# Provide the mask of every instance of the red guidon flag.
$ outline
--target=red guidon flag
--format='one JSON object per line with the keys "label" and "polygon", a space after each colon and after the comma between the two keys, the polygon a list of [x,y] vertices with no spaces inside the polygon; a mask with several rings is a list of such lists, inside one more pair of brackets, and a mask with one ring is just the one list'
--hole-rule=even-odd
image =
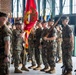
{"label": "red guidon flag", "polygon": [[25,48],[28,48],[28,37],[31,30],[35,23],[36,23],[37,19],[37,15],[36,4],[35,0],[27,0],[26,5],[26,7],[24,13],[24,24],[25,36],[25,41],[26,45],[25,43]]}

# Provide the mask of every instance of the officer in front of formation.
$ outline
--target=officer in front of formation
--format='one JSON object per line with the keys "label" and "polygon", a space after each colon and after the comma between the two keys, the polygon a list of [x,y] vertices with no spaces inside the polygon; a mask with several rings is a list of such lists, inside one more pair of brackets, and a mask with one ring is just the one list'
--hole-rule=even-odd
{"label": "officer in front of formation", "polygon": [[0,12],[0,75],[9,75],[9,71],[8,67],[9,69],[8,65],[9,61],[10,49],[10,36],[12,32],[10,31],[6,25],[6,23],[8,19],[8,17],[6,13]]}
{"label": "officer in front of formation", "polygon": [[62,31],[62,40],[63,38],[62,45],[62,56],[63,62],[62,71],[62,75],[72,75],[72,52],[74,44],[74,39],[73,32],[71,28],[68,23],[69,23],[69,17],[67,16],[62,16],[62,28],[63,26]]}
{"label": "officer in front of formation", "polygon": [[45,41],[46,39],[47,43],[47,57],[48,63],[50,67],[50,70],[46,71],[46,73],[50,73],[51,74],[55,73],[55,58],[57,46],[56,40],[57,36],[57,31],[55,27],[53,27],[54,23],[54,19],[49,19],[48,25],[49,29],[48,33],[47,34],[44,38]]}

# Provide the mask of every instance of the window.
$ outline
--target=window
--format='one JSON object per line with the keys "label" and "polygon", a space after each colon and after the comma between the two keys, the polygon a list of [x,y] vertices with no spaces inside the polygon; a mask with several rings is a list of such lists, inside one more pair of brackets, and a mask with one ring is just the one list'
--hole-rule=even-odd
{"label": "window", "polygon": [[73,5],[73,13],[76,13],[76,0],[72,0],[73,2],[72,7]]}
{"label": "window", "polygon": [[60,0],[55,0],[55,15],[59,15],[60,9]]}
{"label": "window", "polygon": [[40,0],[40,16],[43,16],[43,10],[42,3],[43,5],[43,0]]}
{"label": "window", "polygon": [[23,15],[23,0],[19,0],[19,6],[18,17],[22,17]]}
{"label": "window", "polygon": [[13,0],[13,17],[16,18],[17,16],[17,0]]}
{"label": "window", "polygon": [[13,6],[12,4],[13,10],[13,17],[15,18],[24,16],[23,15],[23,0],[12,0],[13,2]]}
{"label": "window", "polygon": [[63,0],[63,14],[70,14],[70,0]]}
{"label": "window", "polygon": [[46,3],[46,15],[51,15],[52,9],[52,4],[51,0],[47,0]]}

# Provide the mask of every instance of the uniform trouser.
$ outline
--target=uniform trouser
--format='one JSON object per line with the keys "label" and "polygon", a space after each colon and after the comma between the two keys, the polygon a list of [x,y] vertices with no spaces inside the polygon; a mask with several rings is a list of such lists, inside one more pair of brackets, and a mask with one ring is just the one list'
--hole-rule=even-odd
{"label": "uniform trouser", "polygon": [[42,46],[42,57],[43,63],[45,66],[45,68],[48,68],[49,66],[47,58],[47,47]]}
{"label": "uniform trouser", "polygon": [[25,66],[27,61],[27,57],[26,50],[22,50],[21,55],[22,65]]}
{"label": "uniform trouser", "polygon": [[29,46],[29,50],[32,63],[32,66],[35,66],[36,65],[35,56],[35,48],[31,46]]}
{"label": "uniform trouser", "polygon": [[41,50],[37,47],[35,47],[35,57],[37,65],[41,65],[42,64],[41,59],[41,55],[40,57],[41,53]]}
{"label": "uniform trouser", "polygon": [[58,42],[57,45],[57,53],[56,51],[57,55],[56,53],[58,59],[62,58],[62,51],[61,46],[61,42]]}
{"label": "uniform trouser", "polygon": [[32,60],[32,54],[31,47],[29,47],[28,52],[28,60]]}
{"label": "uniform trouser", "polygon": [[4,54],[2,54],[4,53],[0,54],[0,75],[5,75],[9,73],[9,63],[4,63]]}
{"label": "uniform trouser", "polygon": [[13,54],[14,54],[14,67],[17,68],[18,68],[20,63],[21,57],[20,58],[21,52],[21,50],[15,50]]}
{"label": "uniform trouser", "polygon": [[35,66],[36,65],[35,56],[35,48],[32,48],[32,66]]}
{"label": "uniform trouser", "polygon": [[63,65],[67,71],[72,71],[72,50],[70,50],[71,48],[69,47],[72,47],[65,44],[62,44],[62,53]]}
{"label": "uniform trouser", "polygon": [[56,60],[55,62],[56,56],[56,52],[57,44],[56,43],[54,44],[49,42],[47,46],[47,59],[50,67],[55,67],[55,66]]}

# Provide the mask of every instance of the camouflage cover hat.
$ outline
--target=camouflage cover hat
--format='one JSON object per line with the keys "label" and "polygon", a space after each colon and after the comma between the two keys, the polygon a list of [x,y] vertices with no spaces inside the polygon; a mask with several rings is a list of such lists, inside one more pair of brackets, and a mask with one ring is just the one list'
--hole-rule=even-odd
{"label": "camouflage cover hat", "polygon": [[69,17],[67,16],[62,16],[61,20],[65,20],[65,19],[69,20]]}
{"label": "camouflage cover hat", "polygon": [[49,21],[53,21],[54,23],[54,19],[52,18],[50,18]]}
{"label": "camouflage cover hat", "polygon": [[22,25],[22,21],[20,20],[16,20],[15,23],[15,25]]}
{"label": "camouflage cover hat", "polygon": [[0,17],[7,17],[8,15],[6,13],[2,12],[0,12]]}
{"label": "camouflage cover hat", "polygon": [[5,23],[8,25],[6,26],[12,25],[12,23],[10,22]]}
{"label": "camouflage cover hat", "polygon": [[44,19],[42,23],[46,23],[46,21]]}

